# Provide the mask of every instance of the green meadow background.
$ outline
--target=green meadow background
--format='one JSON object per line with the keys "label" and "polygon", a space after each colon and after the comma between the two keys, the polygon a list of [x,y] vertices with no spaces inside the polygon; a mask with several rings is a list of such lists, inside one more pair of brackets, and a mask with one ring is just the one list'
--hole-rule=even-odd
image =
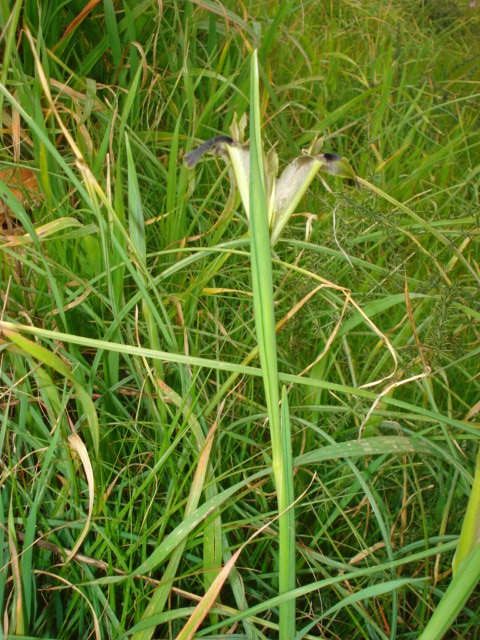
{"label": "green meadow background", "polygon": [[[480,3],[457,0],[285,0],[278,2],[115,0],[0,0],[0,198],[1,313],[0,318],[0,638],[94,638],[379,639],[479,638],[480,520],[480,266]],[[272,249],[266,223],[261,149],[275,149],[281,171],[317,138],[324,152],[348,158],[363,189],[334,175],[318,174]],[[246,113],[245,139],[250,141],[250,218],[246,215],[228,164],[219,156],[207,155],[191,170],[182,161],[187,152],[214,136],[223,135]]]}

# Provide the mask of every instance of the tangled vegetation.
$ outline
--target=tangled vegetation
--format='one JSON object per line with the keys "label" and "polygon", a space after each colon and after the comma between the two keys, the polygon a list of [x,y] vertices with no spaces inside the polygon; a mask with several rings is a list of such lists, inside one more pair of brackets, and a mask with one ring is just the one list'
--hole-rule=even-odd
{"label": "tangled vegetation", "polygon": [[[265,638],[392,639],[476,638],[480,627],[478,517],[479,506],[480,348],[480,137],[480,7],[477,2],[284,0],[279,3],[129,0],[56,3],[0,0],[1,48],[0,254],[2,306],[0,325],[1,466],[0,527],[0,636],[32,638]],[[309,184],[274,180],[295,157],[323,168]],[[276,187],[294,203],[270,243],[261,213],[287,210],[274,205]],[[185,155],[215,137],[228,162],[215,155]],[[242,133],[243,193],[240,173],[232,170]]]}

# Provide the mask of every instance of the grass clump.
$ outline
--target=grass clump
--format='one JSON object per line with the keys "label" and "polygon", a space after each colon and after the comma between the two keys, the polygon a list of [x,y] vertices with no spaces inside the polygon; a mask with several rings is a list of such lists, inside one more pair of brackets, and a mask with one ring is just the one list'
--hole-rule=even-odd
{"label": "grass clump", "polygon": [[[232,3],[91,3],[87,6],[0,2],[3,62],[0,77],[3,146],[0,152],[2,311],[1,321],[1,594],[3,636],[128,638],[245,637],[406,638],[475,637],[479,614],[476,527],[478,508],[479,289],[478,196],[479,137],[478,8],[472,3],[419,3],[413,17],[410,2],[282,2],[275,8],[250,1],[240,13]],[[258,100],[249,120],[259,158],[273,146],[282,168],[321,138],[323,153],[350,159],[362,189],[361,195],[329,171],[309,186],[271,249],[254,244],[256,233],[232,180],[230,166],[212,156],[189,171],[182,159],[202,142],[229,131],[251,107],[251,58],[258,51]],[[272,314],[263,351],[260,338],[261,304]],[[264,391],[268,361],[278,363],[269,400]],[[260,293],[254,282],[271,268],[271,283]],[[272,443],[269,428],[276,422],[278,439]]]}

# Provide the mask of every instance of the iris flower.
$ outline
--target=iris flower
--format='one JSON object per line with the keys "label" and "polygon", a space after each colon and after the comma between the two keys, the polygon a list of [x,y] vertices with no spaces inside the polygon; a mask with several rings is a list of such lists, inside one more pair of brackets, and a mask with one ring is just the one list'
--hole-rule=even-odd
{"label": "iris flower", "polygon": [[[334,175],[354,181],[360,192],[361,188],[354,171],[347,159],[333,153],[319,153],[323,141],[315,139],[309,148],[302,150],[303,155],[290,162],[278,178],[278,156],[273,148],[263,157],[264,177],[264,184],[268,207],[268,214],[271,242],[272,246],[277,242],[285,226],[318,172]],[[211,138],[185,156],[184,163],[189,168],[194,168],[203,155],[208,152],[220,155],[230,162],[246,215],[249,216],[249,177],[250,145],[243,142],[247,116],[243,116],[238,124],[235,119],[231,128],[232,136],[222,135]]]}

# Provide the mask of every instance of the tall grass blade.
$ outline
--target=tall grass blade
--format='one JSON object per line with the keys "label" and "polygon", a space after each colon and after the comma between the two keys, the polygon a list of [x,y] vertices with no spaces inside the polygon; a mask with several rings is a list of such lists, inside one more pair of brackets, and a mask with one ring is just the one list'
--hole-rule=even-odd
{"label": "tall grass blade", "polygon": [[121,61],[122,51],[122,47],[119,35],[117,22],[114,4],[112,0],[103,0],[105,19],[105,25],[109,40],[113,63],[116,68],[119,68]]}
{"label": "tall grass blade", "polygon": [[458,547],[453,560],[452,565],[454,575],[476,546],[480,545],[480,447],[477,454],[475,475],[471,492],[458,544]]}
{"label": "tall grass blade", "polygon": [[[23,0],[17,0],[11,9],[6,2],[2,12],[4,19],[8,18],[6,23],[1,23],[2,33],[4,44],[2,54],[2,64],[0,74],[0,81],[2,85],[6,85],[9,74],[11,70],[10,63],[15,47],[15,43],[17,36],[17,28],[23,3]],[[0,118],[3,122],[3,94],[0,94]]]}
{"label": "tall grass blade", "polygon": [[426,627],[417,640],[440,640],[445,635],[455,619],[467,602],[468,598],[472,595],[480,580],[480,545],[478,543],[458,568],[448,588],[436,608]]}
{"label": "tall grass blade", "polygon": [[[283,486],[278,498],[280,515],[279,524],[280,551],[279,556],[279,593],[282,594],[294,590],[296,585],[295,522],[293,461],[292,450],[291,425],[288,397],[285,385],[282,390],[281,418],[283,466]],[[295,597],[292,598],[280,604],[280,638],[295,638]]]}
{"label": "tall grass blade", "polygon": [[145,226],[141,195],[136,171],[128,135],[125,135],[125,141],[127,158],[128,176],[128,199],[129,221],[129,231],[131,241],[141,259],[141,263],[139,266],[139,273],[143,280],[143,271],[146,259]]}
{"label": "tall grass blade", "polygon": [[255,50],[252,57],[251,70],[251,92],[250,125],[251,140],[250,149],[250,182],[249,186],[251,270],[256,332],[265,391],[271,437],[274,473],[276,482],[280,479],[282,462],[277,359],[273,296],[272,268],[267,206],[264,180],[259,87],[257,54]]}
{"label": "tall grass blade", "polygon": [[14,627],[15,635],[23,635],[28,631],[24,605],[22,578],[20,571],[20,566],[19,559],[17,538],[13,513],[13,494],[10,498],[10,502],[7,525],[11,568],[12,572],[13,584],[14,610],[11,622]]}
{"label": "tall grass blade", "polygon": [[[265,192],[259,87],[259,77],[257,51],[252,54],[251,66],[250,105],[250,172],[249,185],[251,268],[256,332],[266,401],[272,446],[272,463],[278,506],[280,512],[279,523],[280,530],[279,543],[279,586],[281,594],[291,589],[293,568],[288,566],[292,554],[291,537],[291,515],[285,510],[288,505],[288,496],[292,493],[285,464],[279,405],[279,387],[275,325],[270,240],[267,203]],[[280,606],[280,640],[291,640],[295,625],[295,600],[291,599]],[[286,404],[285,418],[288,414],[288,408]],[[286,426],[287,430],[289,425],[288,417]]]}

